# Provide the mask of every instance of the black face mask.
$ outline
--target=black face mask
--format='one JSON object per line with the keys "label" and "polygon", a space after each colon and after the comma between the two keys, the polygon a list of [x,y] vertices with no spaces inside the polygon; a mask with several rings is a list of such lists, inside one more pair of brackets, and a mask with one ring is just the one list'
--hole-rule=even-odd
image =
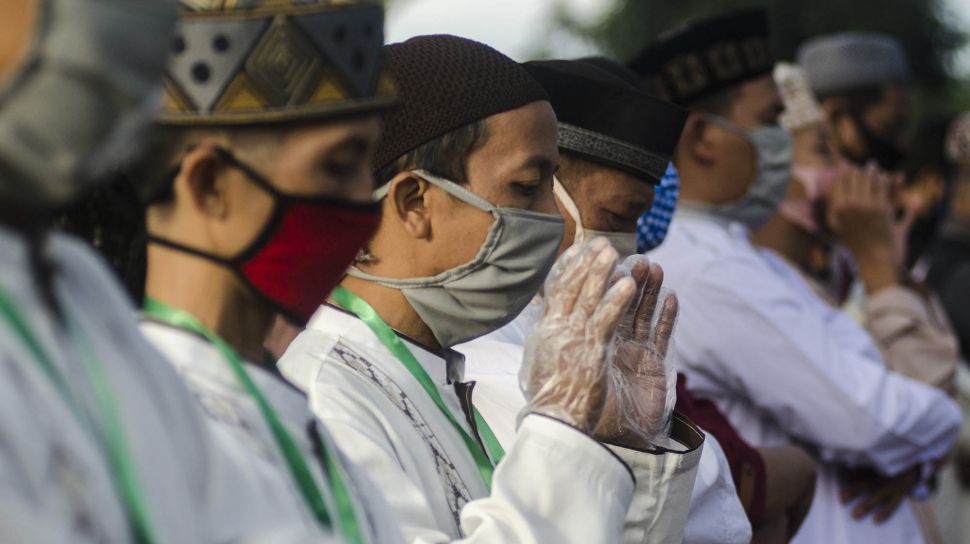
{"label": "black face mask", "polygon": [[884,171],[896,171],[902,163],[906,155],[893,143],[871,131],[860,116],[853,116],[853,121],[863,139],[866,150],[866,154],[860,155],[843,149],[843,155],[851,162],[857,166],[864,167],[869,161],[874,160]]}

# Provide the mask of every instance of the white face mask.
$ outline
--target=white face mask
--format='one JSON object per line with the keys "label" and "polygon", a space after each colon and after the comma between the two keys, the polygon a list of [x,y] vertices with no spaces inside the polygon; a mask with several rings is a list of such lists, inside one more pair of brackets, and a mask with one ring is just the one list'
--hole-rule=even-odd
{"label": "white face mask", "polygon": [[573,245],[583,244],[597,237],[606,238],[617,251],[621,261],[627,257],[638,253],[636,232],[613,232],[588,229],[583,226],[578,208],[558,179],[554,178],[553,187],[554,193],[575,223],[575,234]]}

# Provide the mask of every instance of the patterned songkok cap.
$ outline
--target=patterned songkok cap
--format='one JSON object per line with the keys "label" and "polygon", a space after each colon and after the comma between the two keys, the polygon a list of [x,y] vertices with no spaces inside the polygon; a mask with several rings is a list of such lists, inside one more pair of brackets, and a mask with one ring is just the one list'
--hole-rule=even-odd
{"label": "patterned songkok cap", "polygon": [[380,60],[383,41],[383,7],[376,3],[352,0],[181,0],[179,23],[165,80],[165,101],[158,123],[173,125],[223,125],[256,124],[343,114],[384,108],[396,102],[394,82],[382,68]]}
{"label": "patterned songkok cap", "polygon": [[679,105],[687,106],[756,78],[770,75],[774,62],[769,42],[769,27],[765,10],[756,9],[740,11],[714,18],[689,22],[662,35],[629,63],[629,67],[642,78],[645,90],[652,95]]}

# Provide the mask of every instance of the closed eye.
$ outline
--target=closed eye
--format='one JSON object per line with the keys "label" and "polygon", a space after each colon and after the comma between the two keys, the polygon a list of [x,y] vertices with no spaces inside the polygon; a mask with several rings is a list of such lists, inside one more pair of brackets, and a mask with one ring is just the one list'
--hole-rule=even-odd
{"label": "closed eye", "polygon": [[512,182],[512,187],[520,194],[527,197],[533,197],[538,194],[540,189],[540,185],[536,182]]}

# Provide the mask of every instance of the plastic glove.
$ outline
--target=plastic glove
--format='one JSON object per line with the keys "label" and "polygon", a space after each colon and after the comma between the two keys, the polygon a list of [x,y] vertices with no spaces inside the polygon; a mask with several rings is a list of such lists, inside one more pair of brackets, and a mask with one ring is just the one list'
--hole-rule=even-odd
{"label": "plastic glove", "polygon": [[678,311],[677,296],[662,289],[663,271],[659,265],[651,264],[644,255],[630,256],[617,270],[613,279],[628,273],[637,284],[637,297],[618,325],[608,369],[609,387],[603,415],[596,429],[596,436],[602,441],[640,449],[650,449],[668,435],[672,411],[676,400],[676,370],[667,356]]}
{"label": "plastic glove", "polygon": [[606,372],[608,356],[617,325],[627,309],[635,293],[635,283],[629,276],[609,285],[619,255],[605,239],[598,238],[585,245],[570,247],[557,261],[545,283],[545,304],[543,316],[526,339],[523,364],[520,374],[520,384],[528,403],[523,413],[540,413],[564,421],[591,435],[601,417],[607,389]]}

